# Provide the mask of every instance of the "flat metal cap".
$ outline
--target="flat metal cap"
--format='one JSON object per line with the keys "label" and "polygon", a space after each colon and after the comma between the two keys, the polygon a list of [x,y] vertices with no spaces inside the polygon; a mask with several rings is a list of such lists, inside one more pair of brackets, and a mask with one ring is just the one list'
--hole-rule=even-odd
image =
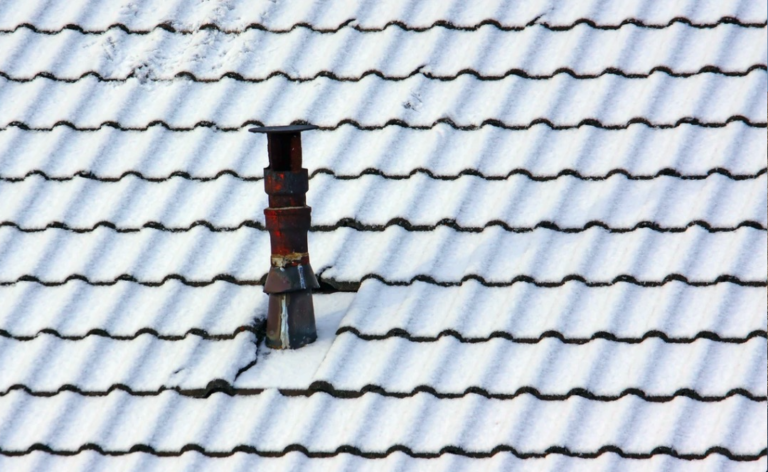
{"label": "flat metal cap", "polygon": [[257,133],[276,134],[281,134],[294,133],[318,129],[318,126],[312,125],[291,125],[287,126],[270,126],[253,128],[249,129],[249,132]]}

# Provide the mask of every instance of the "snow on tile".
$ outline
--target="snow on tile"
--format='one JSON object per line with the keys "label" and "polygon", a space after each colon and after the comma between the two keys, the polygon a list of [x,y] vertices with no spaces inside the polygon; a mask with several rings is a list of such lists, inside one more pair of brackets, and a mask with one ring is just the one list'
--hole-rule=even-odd
{"label": "snow on tile", "polygon": [[[611,234],[597,227],[576,235],[541,229],[528,233],[511,233],[496,227],[489,228],[480,233],[457,233],[452,229],[439,227],[431,233],[406,231],[398,227],[391,227],[380,233],[348,232],[342,247],[335,251],[335,259],[323,276],[341,281],[361,280],[367,274],[377,274],[386,280],[408,282],[418,275],[427,275],[439,282],[458,281],[470,275],[482,277],[487,282],[508,282],[519,276],[528,276],[538,281],[561,281],[568,275],[579,274],[589,281],[612,281],[622,273],[646,281],[660,281],[672,273],[683,274],[691,281],[712,281],[724,274],[730,274],[745,280],[765,280],[766,231],[745,228],[729,233],[713,233],[694,227],[684,233],[664,234],[645,229],[623,234]],[[326,254],[331,245],[322,243],[321,233],[315,233],[314,246],[318,267],[325,267]],[[750,254],[749,259],[743,258],[740,254]],[[345,233],[338,230],[328,235]],[[366,261],[359,260],[364,253]]]}
{"label": "snow on tile", "polygon": [[[234,387],[253,388],[307,389],[315,378],[316,372],[325,358],[328,352],[338,341],[336,333],[340,323],[346,313],[347,309],[355,294],[351,293],[338,293],[324,296],[314,295],[316,325],[318,338],[314,343],[297,350],[274,350],[267,348],[262,344],[259,349],[256,363],[238,376],[238,382],[234,383]],[[332,309],[328,308],[327,304],[318,306],[317,298],[334,300],[336,304]]]}
{"label": "snow on tile", "polygon": [[[147,287],[132,282],[122,281],[110,286],[93,286],[79,280],[74,280],[60,286],[48,287],[32,282],[23,282],[8,286],[0,286],[0,331],[18,338],[34,337],[42,331],[53,331],[64,337],[77,338],[96,332],[114,337],[132,338],[148,330],[167,338],[192,337],[196,333],[207,337],[232,338],[242,328],[255,328],[255,322],[265,320],[268,298],[259,286],[243,286],[221,281],[202,287],[189,287],[176,280],[169,280],[159,287]],[[354,297],[353,293],[314,294],[314,306],[317,318],[340,312],[344,313]]]}
{"label": "snow on tile", "polygon": [[204,182],[189,181],[178,176],[162,183],[148,182],[131,175],[117,182],[101,182],[83,178],[62,182],[47,182],[42,177],[32,176],[22,182],[0,182],[0,197],[4,202],[0,214],[1,220],[15,222],[22,228],[44,228],[52,222],[58,222],[74,229],[90,228],[101,222],[108,222],[120,229],[139,229],[151,222],[167,228],[188,228],[195,222],[205,221],[217,227],[237,228],[245,221],[258,221],[262,227],[264,222],[263,211],[268,205],[263,181],[249,182],[226,175],[212,181]]}
{"label": "snow on tile", "polygon": [[[127,230],[155,222],[178,230],[202,220],[228,230],[246,221],[256,226],[218,232],[200,226],[178,233],[149,228],[125,234],[104,226],[83,234],[57,228],[31,234],[8,226],[0,231],[0,470],[196,468],[448,470],[624,470],[766,470],[766,230],[747,227],[719,233],[696,226],[670,234],[644,228],[621,234],[596,227],[572,234],[543,228],[517,234],[494,225],[476,233],[443,226],[427,231],[327,228],[350,219],[372,227],[398,221],[428,228],[440,221],[476,229],[491,223],[526,229],[544,221],[574,229],[596,220],[624,230],[643,220],[679,229],[697,219],[725,229],[746,221],[766,225],[766,4],[740,1],[582,3],[576,6],[550,2],[355,2],[129,1],[47,2],[10,0],[0,12],[0,221],[38,230],[55,221],[83,230],[105,221]],[[276,353],[255,344],[267,300],[260,287],[269,253],[267,233],[259,229],[265,200],[260,179],[267,162],[265,137],[246,132],[252,123],[282,125],[300,120],[328,128],[304,135],[305,165],[313,175],[309,198],[317,231],[309,234],[313,268],[328,282],[363,282],[359,293],[314,296],[320,339],[302,350]],[[165,389],[201,390],[216,380],[253,390],[193,399]],[[303,389],[311,386],[337,392],[288,397],[271,388]],[[296,449],[335,456],[308,459],[301,451],[267,459],[258,455]],[[403,398],[371,393],[340,398],[375,385]],[[28,451],[35,446],[68,453],[95,447],[70,457]]]}
{"label": "snow on tile", "polygon": [[762,70],[754,70],[742,78],[706,73],[687,78],[677,78],[664,74],[654,74],[641,81],[609,74],[585,81],[563,73],[549,80],[534,80],[511,76],[495,81],[484,81],[467,74],[450,81],[442,81],[416,76],[400,81],[389,81],[372,75],[355,82],[341,82],[324,77],[308,82],[293,82],[280,76],[258,83],[244,83],[228,77],[214,83],[201,83],[184,80],[151,83],[134,78],[121,83],[101,82],[91,75],[71,84],[43,78],[21,83],[0,78],[0,99],[5,104],[0,116],[0,128],[19,122],[31,128],[49,129],[58,123],[67,122],[79,128],[98,128],[106,123],[116,123],[123,128],[144,128],[157,121],[176,129],[190,129],[202,123],[229,129],[237,129],[249,123],[280,125],[301,121],[332,128],[350,120],[364,127],[380,127],[395,121],[418,127],[431,127],[439,120],[447,120],[462,128],[499,122],[509,127],[527,127],[544,119],[556,126],[571,127],[594,121],[608,127],[623,127],[639,119],[660,126],[673,126],[680,122],[693,119],[709,124],[722,125],[737,115],[756,125],[766,123],[768,75]]}
{"label": "snow on tile", "polygon": [[[686,344],[673,344],[657,338],[647,339],[637,345],[598,339],[582,345],[566,344],[558,339],[548,338],[533,344],[522,344],[499,338],[477,343],[464,343],[451,336],[432,342],[415,342],[398,337],[381,340],[365,341],[346,331],[339,335],[311,380],[326,382],[339,391],[360,391],[366,387],[377,386],[388,392],[408,394],[420,388],[428,388],[440,394],[460,395],[472,389],[479,389],[490,395],[513,395],[529,387],[546,396],[565,396],[574,391],[585,391],[597,396],[618,397],[629,390],[640,391],[649,396],[672,396],[682,390],[693,391],[703,397],[722,397],[738,389],[766,399],[766,338],[754,338],[742,344],[725,343],[702,339]],[[243,388],[263,386],[263,381],[249,381],[241,376],[236,385]]]}
{"label": "snow on tile", "polygon": [[[428,277],[439,283],[458,284],[466,278],[480,278],[488,283],[509,284],[518,277],[529,277],[538,282],[561,283],[566,276],[577,275],[593,283],[610,283],[620,276],[630,276],[641,282],[662,283],[672,274],[685,277],[691,282],[713,283],[721,276],[732,276],[743,282],[764,284],[766,269],[766,231],[745,227],[733,231],[711,233],[699,227],[693,227],[681,233],[661,233],[644,227],[628,233],[613,233],[594,227],[579,233],[566,233],[545,229],[515,234],[498,227],[490,227],[479,233],[458,232],[449,227],[439,227],[430,232],[410,232],[397,225],[380,232],[359,231],[348,228],[310,233],[309,241],[313,267],[322,277],[342,282],[358,282],[367,276],[375,275],[391,282],[410,282],[416,277]],[[199,226],[185,232],[177,233],[148,229],[133,233],[118,233],[102,226],[90,233],[78,233],[54,228],[35,233],[25,233],[11,227],[0,227],[0,255],[5,263],[0,268],[0,282],[11,283],[33,277],[45,283],[61,283],[73,275],[83,276],[93,283],[113,283],[121,277],[132,277],[141,283],[160,284],[170,276],[183,278],[189,282],[211,283],[215,278],[234,278],[243,283],[257,283],[266,274],[269,251],[268,234],[264,231],[248,228],[227,232],[214,232]]]}
{"label": "snow on tile", "polygon": [[[97,36],[69,29],[54,35],[37,33],[27,28],[0,35],[0,70],[14,79],[29,79],[40,73],[46,73],[60,79],[75,80],[92,71],[104,79],[124,79],[131,76],[153,80],[171,80],[185,72],[200,80],[217,80],[229,73],[251,80],[264,80],[278,72],[295,79],[313,79],[323,72],[345,79],[358,79],[371,71],[393,78],[404,78],[419,72],[429,76],[451,78],[469,69],[484,77],[500,77],[512,72],[533,76],[547,77],[566,69],[582,76],[597,76],[609,69],[631,75],[647,75],[655,69],[666,69],[678,74],[694,74],[706,67],[732,73],[742,73],[757,65],[766,66],[766,28],[747,28],[725,23],[710,29],[695,28],[683,23],[676,23],[667,28],[652,29],[631,25],[611,30],[599,30],[583,23],[567,31],[553,31],[542,26],[534,26],[516,31],[503,31],[492,25],[481,26],[476,32],[435,28],[423,32],[407,31],[396,27],[373,33],[344,28],[333,34],[321,33],[300,27],[282,35],[254,29],[235,34],[206,29],[186,36],[159,29],[145,35],[130,34],[118,28]],[[591,53],[586,57],[581,51],[588,48]]]}
{"label": "snow on tile", "polygon": [[476,176],[466,175],[454,180],[436,180],[423,174],[417,174],[405,180],[392,180],[368,174],[354,180],[340,180],[324,175],[314,176],[308,197],[308,204],[313,205],[312,220],[314,226],[332,226],[345,219],[351,219],[363,225],[383,226],[397,219],[413,226],[429,227],[448,222],[464,228],[482,228],[496,223],[511,228],[532,228],[549,221],[561,228],[582,228],[591,222],[600,221],[613,229],[632,229],[640,222],[653,222],[662,227],[684,227],[694,221],[707,221],[711,226],[734,227],[747,220],[766,225],[766,177],[738,182],[721,175],[713,175],[705,180],[685,180],[666,176],[644,181],[628,180],[625,176],[615,175],[604,181],[585,181],[568,175],[553,181],[537,182],[524,175],[514,175],[503,181],[489,181]]}
{"label": "snow on tile", "polygon": [[713,333],[722,338],[742,339],[756,331],[766,331],[765,309],[768,303],[765,287],[747,287],[726,283],[705,287],[696,287],[674,281],[659,287],[644,287],[628,283],[618,283],[609,287],[589,287],[579,282],[569,282],[559,287],[538,287],[532,284],[516,284],[509,287],[487,287],[471,279],[456,287],[442,287],[418,281],[408,286],[389,286],[375,279],[370,279],[363,282],[340,326],[340,330],[353,329],[364,336],[385,336],[392,332],[399,332],[413,339],[433,339],[443,334],[452,333],[466,340],[480,340],[501,334],[520,340],[534,341],[546,334],[557,333],[567,339],[586,340],[599,333],[636,341],[653,332],[661,333],[671,339],[691,339],[704,332]]}
{"label": "snow on tile", "polygon": [[553,0],[520,3],[504,0],[471,3],[453,2],[415,2],[404,0],[383,3],[369,0],[363,2],[344,0],[330,5],[309,0],[286,2],[227,0],[208,2],[189,0],[136,2],[131,0],[72,1],[50,5],[40,0],[14,0],[7,3],[0,16],[0,28],[9,30],[24,22],[44,30],[58,30],[73,23],[87,30],[99,31],[116,24],[124,25],[132,30],[146,31],[160,24],[168,24],[179,30],[193,30],[205,25],[215,25],[228,30],[241,30],[251,25],[258,25],[271,30],[287,30],[298,24],[304,24],[320,30],[335,30],[345,24],[367,29],[381,29],[391,23],[403,24],[413,28],[427,28],[439,22],[465,28],[491,21],[504,27],[522,28],[532,23],[543,23],[553,26],[570,26],[580,21],[588,20],[599,25],[617,26],[629,20],[656,26],[665,26],[675,19],[682,18],[697,24],[713,24],[724,18],[733,18],[745,23],[766,23],[766,6],[759,2],[744,3],[737,0],[717,0],[650,3],[642,0],[625,1],[618,4],[604,4],[595,0],[567,6]]}
{"label": "snow on tile", "polygon": [[513,400],[495,400],[472,394],[456,399],[439,399],[423,392],[407,398],[392,398],[370,393],[355,399],[336,399],[322,392],[306,397],[286,397],[272,389],[255,396],[234,396],[216,392],[206,399],[189,398],[167,391],[152,397],[131,396],[119,390],[102,397],[87,397],[66,391],[52,397],[33,397],[22,391],[11,391],[0,404],[0,451],[26,451],[34,444],[43,444],[55,451],[74,451],[88,443],[109,451],[127,451],[139,443],[159,452],[177,453],[191,443],[205,451],[227,453],[244,444],[262,452],[281,452],[291,445],[301,444],[307,451],[334,453],[344,445],[366,453],[385,453],[395,444],[418,454],[439,454],[449,445],[469,454],[489,454],[501,445],[523,453],[543,453],[553,447],[565,448],[572,453],[595,454],[608,444],[628,454],[649,455],[659,447],[670,448],[676,456],[703,456],[714,447],[747,459],[758,460],[767,444],[763,432],[768,428],[765,405],[737,395],[713,404],[680,397],[668,402],[648,402],[631,395],[609,403],[573,397],[563,401],[541,401],[526,393]]}
{"label": "snow on tile", "polygon": [[169,275],[176,274],[190,279],[211,280],[217,275],[227,274],[245,280],[257,281],[268,270],[269,250],[268,234],[264,231],[246,229],[224,233],[214,233],[203,227],[197,227],[186,233],[173,233],[150,229],[135,233],[117,233],[110,229],[101,227],[91,233],[77,234],[65,230],[51,229],[37,233],[22,233],[7,227],[0,230],[0,245],[4,262],[0,270],[7,278],[16,280],[24,274],[40,274],[41,280],[62,281],[72,274],[83,274],[92,282],[115,280],[122,274],[130,274],[138,280],[161,282]]}
{"label": "snow on tile", "polygon": [[266,457],[246,452],[237,452],[225,457],[210,457],[194,450],[188,451],[177,457],[156,456],[146,452],[134,452],[130,454],[117,456],[102,455],[94,451],[87,450],[73,456],[56,456],[40,451],[33,451],[23,456],[0,456],[0,468],[22,472],[39,470],[43,468],[73,471],[99,470],[123,472],[142,470],[207,470],[230,471],[257,470],[265,472],[287,472],[299,469],[303,471],[354,470],[396,471],[403,472],[440,472],[473,471],[503,472],[532,470],[546,472],[566,470],[576,472],[606,471],[616,469],[629,472],[638,472],[672,470],[683,472],[718,472],[724,470],[736,472],[761,471],[766,469],[767,463],[765,456],[753,461],[730,461],[722,455],[714,454],[698,460],[687,460],[665,455],[655,455],[648,459],[626,459],[613,452],[606,452],[595,458],[584,458],[552,454],[542,457],[519,458],[510,452],[502,451],[490,457],[476,458],[447,453],[433,458],[412,457],[401,451],[395,451],[382,458],[374,459],[343,453],[330,457],[308,457],[301,452],[289,452],[279,457]]}
{"label": "snow on tile", "polygon": [[[357,176],[366,171],[375,170],[389,176],[405,177],[420,169],[436,176],[453,178],[465,171],[492,178],[506,178],[510,173],[523,171],[540,178],[556,178],[562,171],[574,172],[584,177],[604,177],[612,171],[621,170],[633,176],[652,177],[663,171],[672,171],[685,176],[703,176],[717,168],[735,175],[753,175],[765,169],[768,155],[765,144],[768,134],[765,128],[751,127],[741,122],[732,122],[721,128],[709,128],[686,124],[670,129],[655,129],[639,123],[620,130],[606,130],[588,126],[575,129],[555,130],[542,124],[523,130],[507,130],[489,125],[473,131],[457,130],[446,124],[438,124],[430,129],[422,130],[391,126],[378,130],[364,131],[345,124],[333,130],[302,133],[304,165],[311,172],[332,172],[338,176]],[[163,179],[177,172],[196,178],[213,178],[223,171],[231,171],[244,178],[261,178],[268,161],[266,136],[242,130],[227,133],[203,127],[184,132],[170,131],[158,125],[143,131],[121,131],[110,127],[91,132],[79,132],[63,126],[48,132],[26,131],[16,127],[0,131],[0,178],[19,179],[33,171],[39,171],[52,178],[68,178],[79,172],[102,178],[117,179],[127,172],[136,172],[147,178]]]}
{"label": "snow on tile", "polygon": [[[341,180],[325,173],[314,176],[307,199],[312,208],[312,224],[316,227],[333,227],[349,219],[362,226],[382,226],[397,221],[404,225],[429,228],[447,222],[463,228],[481,229],[489,225],[502,225],[509,228],[534,228],[544,222],[566,229],[582,229],[589,223],[600,222],[613,229],[630,230],[640,223],[654,223],[663,228],[684,228],[696,220],[717,228],[733,228],[747,221],[766,227],[766,176],[740,182],[718,174],[703,180],[686,180],[664,176],[651,180],[628,180],[624,175],[615,175],[604,181],[586,181],[570,176],[540,183],[522,175],[514,175],[503,181],[491,181],[467,174],[455,180],[436,180],[421,173],[400,181],[366,174],[355,180]],[[105,221],[121,230],[136,230],[151,224],[171,229],[185,229],[203,221],[217,228],[237,228],[244,224],[265,226],[263,210],[268,204],[262,181],[245,181],[226,174],[212,181],[202,182],[176,177],[162,183],[148,182],[130,174],[118,182],[101,182],[83,178],[62,182],[46,182],[43,177],[33,175],[21,182],[0,182],[0,220],[27,230],[41,230],[55,223],[86,231]]]}
{"label": "snow on tile", "polygon": [[[64,340],[50,334],[41,334],[31,340],[21,341],[0,336],[0,393],[4,393],[13,386],[24,386],[35,392],[55,392],[64,386],[75,386],[84,391],[106,392],[114,385],[123,385],[135,392],[155,392],[164,387],[177,387],[187,389],[205,389],[209,382],[218,379],[232,382],[240,369],[256,358],[256,335],[250,332],[242,332],[231,340],[213,341],[194,336],[175,341],[160,340],[151,334],[143,334],[131,340],[116,340],[93,335],[79,340]],[[4,398],[0,403],[8,403]]]}

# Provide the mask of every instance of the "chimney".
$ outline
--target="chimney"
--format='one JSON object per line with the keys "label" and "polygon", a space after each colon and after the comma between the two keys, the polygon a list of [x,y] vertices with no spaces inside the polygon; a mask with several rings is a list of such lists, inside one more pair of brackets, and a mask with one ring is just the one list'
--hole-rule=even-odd
{"label": "chimney", "polygon": [[267,134],[268,142],[269,167],[264,169],[265,190],[269,197],[269,207],[264,210],[271,246],[271,265],[263,291],[269,295],[266,346],[275,349],[296,349],[315,341],[317,337],[312,296],[312,290],[320,287],[310,265],[307,237],[311,219],[311,208],[306,205],[306,193],[308,189],[308,171],[302,167],[301,132],[318,128],[311,125],[285,126],[252,128],[250,132]]}

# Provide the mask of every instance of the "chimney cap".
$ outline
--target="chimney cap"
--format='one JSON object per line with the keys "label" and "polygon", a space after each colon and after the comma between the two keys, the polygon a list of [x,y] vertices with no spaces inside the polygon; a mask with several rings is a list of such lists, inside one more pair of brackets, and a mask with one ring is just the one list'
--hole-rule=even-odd
{"label": "chimney cap", "polygon": [[249,131],[255,133],[278,134],[289,134],[298,133],[304,131],[314,130],[319,128],[317,126],[305,124],[305,125],[274,126],[257,127],[249,129]]}

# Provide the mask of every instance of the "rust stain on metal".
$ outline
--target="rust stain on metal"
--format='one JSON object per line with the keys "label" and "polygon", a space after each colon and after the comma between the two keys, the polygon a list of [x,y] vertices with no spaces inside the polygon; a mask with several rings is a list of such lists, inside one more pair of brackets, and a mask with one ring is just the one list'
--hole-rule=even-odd
{"label": "rust stain on metal", "polygon": [[308,189],[308,171],[302,167],[301,132],[317,128],[309,125],[254,128],[251,132],[266,133],[268,138],[269,167],[264,169],[264,186],[269,198],[269,207],[264,210],[267,230],[270,236],[271,252],[271,265],[264,290],[269,296],[266,346],[276,349],[295,349],[315,341],[317,336],[313,309],[312,290],[320,287],[310,265],[307,237],[311,222],[311,208],[306,205],[306,193]]}

